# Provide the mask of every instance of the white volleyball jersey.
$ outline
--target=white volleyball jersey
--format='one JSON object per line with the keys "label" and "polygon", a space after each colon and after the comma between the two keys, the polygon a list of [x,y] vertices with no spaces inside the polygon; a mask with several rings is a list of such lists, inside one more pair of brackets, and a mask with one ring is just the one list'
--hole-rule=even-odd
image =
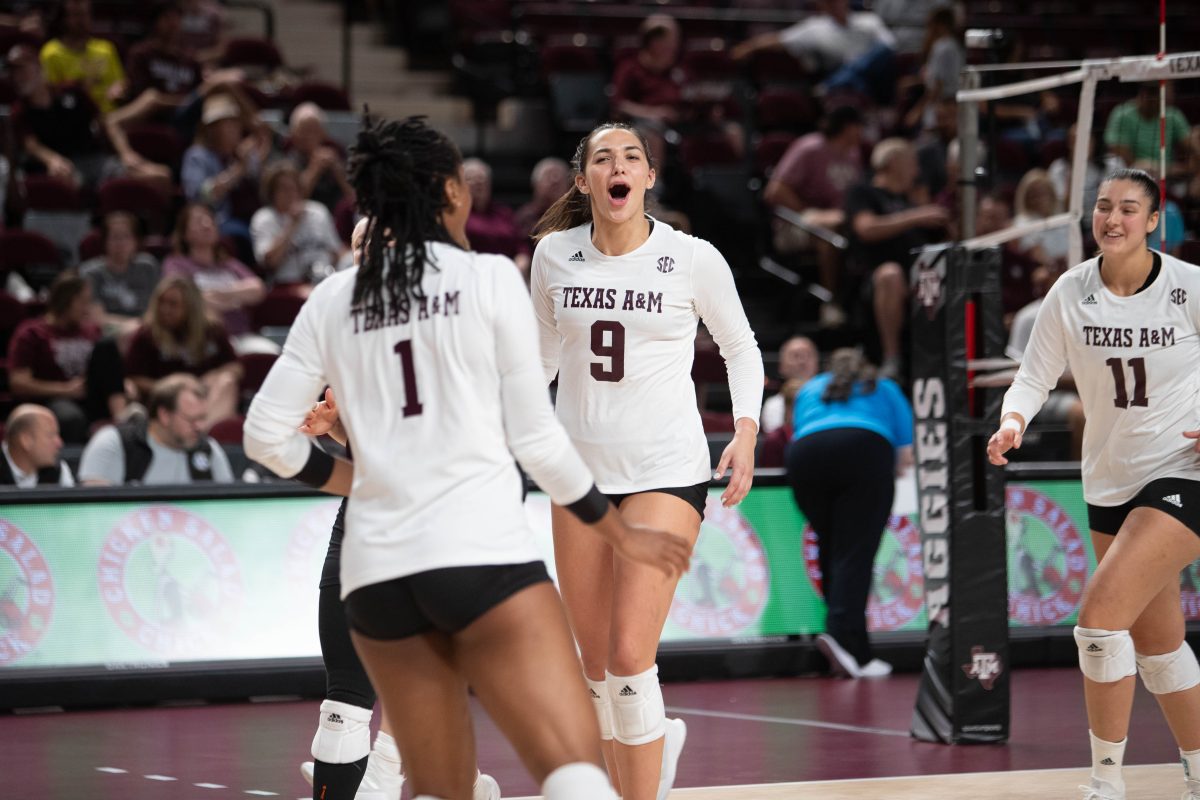
{"label": "white volleyball jersey", "polygon": [[735,418],[759,419],[764,379],[762,357],[738,296],[728,263],[712,245],[655,220],[649,238],[638,249],[621,256],[606,256],[592,244],[590,224],[552,234],[540,241],[533,256],[531,286],[541,337],[541,351],[546,383],[558,375],[557,414],[604,493],[619,493],[693,485],[710,479],[712,468],[691,374],[697,325],[702,318],[726,362]]}
{"label": "white volleyball jersey", "polygon": [[1200,456],[1193,452],[1194,441],[1182,437],[1184,431],[1200,428],[1200,335],[1200,268],[1162,254],[1160,271],[1148,287],[1129,297],[1116,296],[1103,286],[1098,258],[1089,259],[1065,273],[1052,287],[1041,306],[1016,379],[1004,398],[1003,412],[1015,411],[1030,422],[1066,367],[1070,369],[1086,411],[1082,469],[1085,500],[1095,505],[1112,506],[1126,502],[1151,480],[1166,477],[1200,479]]}
{"label": "white volleyball jersey", "polygon": [[295,430],[325,384],[333,388],[354,457],[354,479],[348,507],[341,568],[342,596],[366,585],[442,567],[532,562],[541,558],[523,507],[520,479],[513,455],[558,504],[570,504],[586,495],[594,481],[553,413],[539,363],[536,327],[525,285],[514,263],[505,257],[465,252],[450,245],[433,244],[422,284],[427,300],[414,303],[410,314],[374,316],[350,308],[356,269],[336,274],[318,285],[298,315],[281,356],[252,403],[246,424],[247,448],[281,476],[296,475],[309,459],[310,441]]}

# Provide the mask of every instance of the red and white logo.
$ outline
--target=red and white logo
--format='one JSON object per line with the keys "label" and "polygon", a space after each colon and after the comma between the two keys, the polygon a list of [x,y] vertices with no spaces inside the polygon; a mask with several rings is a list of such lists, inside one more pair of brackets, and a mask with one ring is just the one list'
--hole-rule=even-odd
{"label": "red and white logo", "polygon": [[1185,618],[1190,621],[1200,620],[1200,560],[1193,563],[1183,570],[1181,574],[1181,604]]}
{"label": "red and white logo", "polygon": [[[874,568],[874,578],[867,611],[868,629],[874,631],[888,631],[901,629],[921,612],[923,602],[922,557],[920,530],[907,516],[892,515],[889,519],[886,531],[895,541],[897,546],[891,549],[881,544],[882,559],[877,558]],[[819,561],[819,539],[811,525],[806,525],[803,534],[803,551],[808,576],[816,591],[823,596],[822,573]]]}
{"label": "red and white logo", "polygon": [[329,500],[318,503],[306,511],[292,531],[287,544],[286,569],[289,584],[307,595],[314,595],[321,569],[331,536],[333,523],[336,519],[341,500]]}
{"label": "red and white logo", "polygon": [[240,567],[231,548],[223,536],[199,516],[172,506],[147,506],[128,513],[117,522],[102,545],[98,566],[99,590],[111,616],[132,640],[156,654],[178,657],[208,654],[220,642],[243,602],[244,593]]}
{"label": "red and white logo", "polygon": [[[1077,611],[1088,575],[1088,558],[1082,537],[1073,519],[1059,504],[1040,492],[1021,485],[1009,485],[1006,492],[1007,530],[1009,561],[1009,621],[1032,626],[1053,625],[1069,617]],[[1036,535],[1034,525],[1045,526],[1051,537]]]}
{"label": "red and white logo", "polygon": [[707,501],[703,529],[693,554],[689,571],[680,581],[669,615],[672,622],[704,638],[722,638],[755,632],[746,630],[759,621],[769,594],[770,574],[762,544],[752,527],[736,508],[725,508],[711,495]]}
{"label": "red and white logo", "polygon": [[997,653],[986,651],[983,646],[972,646],[971,651],[972,659],[970,663],[961,666],[968,676],[979,680],[983,689],[990,691],[1003,670],[1003,665]]}
{"label": "red and white logo", "polygon": [[53,612],[55,592],[51,572],[41,552],[25,532],[6,520],[0,519],[0,666],[16,662],[34,650],[47,631]]}

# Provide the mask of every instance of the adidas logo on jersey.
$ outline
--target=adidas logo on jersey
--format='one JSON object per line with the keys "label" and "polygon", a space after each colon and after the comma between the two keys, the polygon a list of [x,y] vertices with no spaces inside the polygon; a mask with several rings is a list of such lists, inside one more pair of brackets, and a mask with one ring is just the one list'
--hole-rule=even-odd
{"label": "adidas logo on jersey", "polygon": [[589,692],[592,699],[596,700],[600,699],[600,695],[593,689],[589,688]]}
{"label": "adidas logo on jersey", "polygon": [[1171,504],[1179,508],[1182,508],[1182,502],[1180,494],[1172,494],[1162,498],[1163,501]]}
{"label": "adidas logo on jersey", "polygon": [[334,725],[340,725],[344,723],[343,718],[339,714],[335,713],[331,713],[327,718],[327,723]]}
{"label": "adidas logo on jersey", "polygon": [[570,262],[584,262],[585,259],[581,251],[577,251],[574,255],[570,256],[568,260]]}
{"label": "adidas logo on jersey", "polygon": [[619,696],[624,697],[636,696],[637,694],[628,684],[620,691]]}
{"label": "adidas logo on jersey", "polygon": [[1081,305],[1094,305],[1099,304],[1094,294],[1089,294],[1081,303]]}

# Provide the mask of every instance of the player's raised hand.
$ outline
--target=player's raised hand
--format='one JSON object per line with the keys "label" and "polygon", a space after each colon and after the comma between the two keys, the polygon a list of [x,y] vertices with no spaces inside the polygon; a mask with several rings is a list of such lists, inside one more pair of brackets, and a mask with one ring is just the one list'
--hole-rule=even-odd
{"label": "player's raised hand", "polygon": [[307,414],[303,422],[298,428],[301,432],[311,436],[319,436],[329,433],[337,424],[339,420],[339,414],[332,388],[327,388],[325,392],[325,400],[314,404]]}

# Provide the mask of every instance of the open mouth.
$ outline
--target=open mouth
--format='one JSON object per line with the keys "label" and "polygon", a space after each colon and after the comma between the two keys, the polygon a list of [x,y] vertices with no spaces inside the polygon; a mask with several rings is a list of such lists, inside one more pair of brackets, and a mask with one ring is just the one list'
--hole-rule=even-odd
{"label": "open mouth", "polygon": [[616,206],[624,205],[627,200],[630,193],[630,188],[627,184],[619,183],[615,183],[609,187],[609,193],[610,199]]}

